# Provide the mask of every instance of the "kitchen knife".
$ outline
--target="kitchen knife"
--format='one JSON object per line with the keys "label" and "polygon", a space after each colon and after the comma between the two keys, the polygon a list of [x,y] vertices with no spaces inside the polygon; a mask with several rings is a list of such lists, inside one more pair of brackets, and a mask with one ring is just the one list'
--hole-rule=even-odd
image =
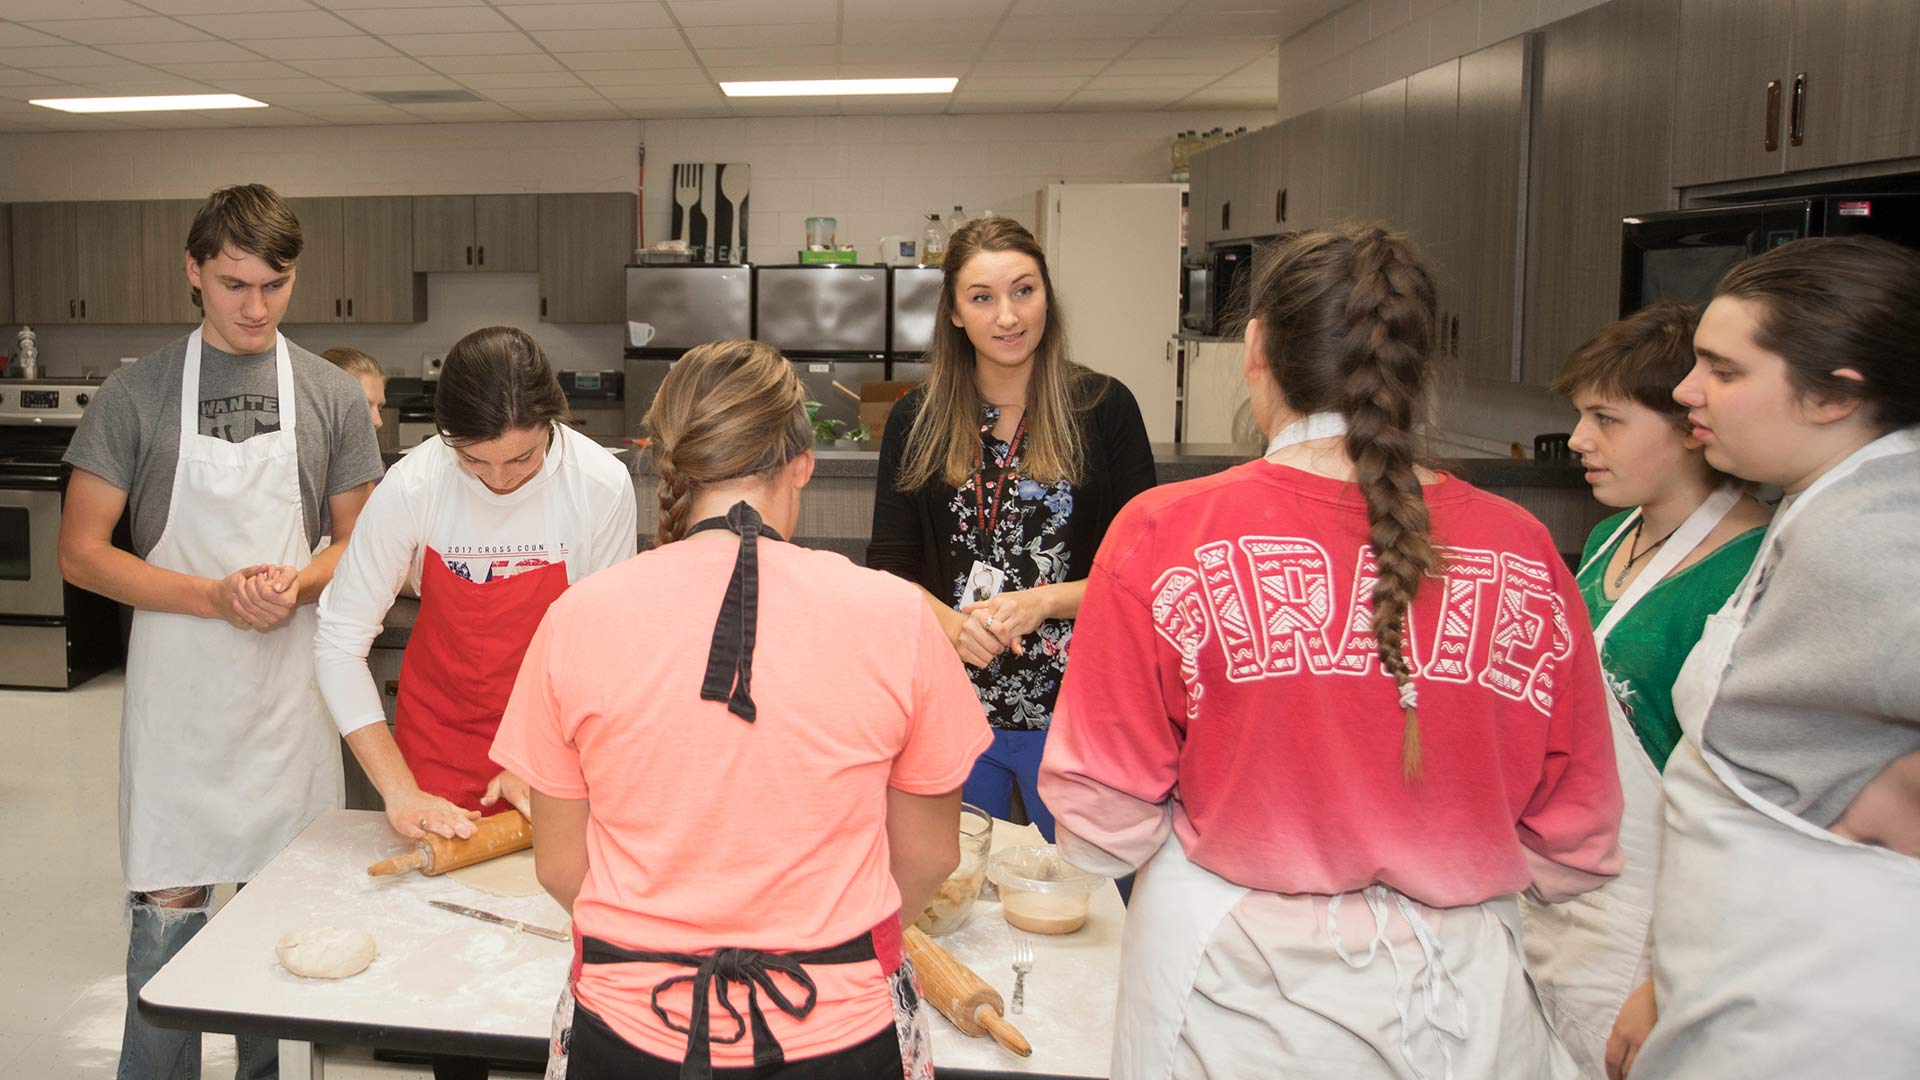
{"label": "kitchen knife", "polygon": [[516,931],[528,933],[558,941],[570,942],[572,938],[569,934],[507,918],[499,915],[466,906],[438,900],[429,900],[428,903],[440,909],[510,928]]}

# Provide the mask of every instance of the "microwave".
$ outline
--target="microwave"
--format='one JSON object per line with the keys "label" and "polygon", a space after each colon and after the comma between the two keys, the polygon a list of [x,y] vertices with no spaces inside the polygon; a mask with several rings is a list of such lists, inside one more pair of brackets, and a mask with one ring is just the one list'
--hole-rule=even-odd
{"label": "microwave", "polygon": [[1920,249],[1920,194],[1850,194],[1813,196],[1640,214],[1623,219],[1619,309],[1622,316],[1660,302],[1702,304],[1711,299],[1718,281],[1732,265],[1775,247],[1801,238],[1852,235],[1875,235]]}
{"label": "microwave", "polygon": [[1183,315],[1183,328],[1207,336],[1226,336],[1238,332],[1246,314],[1248,281],[1256,245],[1250,241],[1210,244],[1204,264],[1203,286],[1196,291],[1191,276],[1188,281],[1188,317]]}

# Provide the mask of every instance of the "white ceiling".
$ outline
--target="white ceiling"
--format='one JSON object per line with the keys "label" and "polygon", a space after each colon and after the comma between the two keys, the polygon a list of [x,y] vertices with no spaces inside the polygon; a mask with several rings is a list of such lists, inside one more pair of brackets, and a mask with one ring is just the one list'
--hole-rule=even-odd
{"label": "white ceiling", "polygon": [[[1271,108],[1277,96],[1276,46],[1347,0],[721,0],[0,0],[0,131],[640,118],[788,114]],[[949,96],[816,99],[725,99],[720,80],[956,75],[960,86]],[[25,104],[31,98],[197,93],[236,92],[270,103],[271,109],[74,117]],[[468,90],[483,100],[452,104],[390,105],[366,96],[373,91]]]}

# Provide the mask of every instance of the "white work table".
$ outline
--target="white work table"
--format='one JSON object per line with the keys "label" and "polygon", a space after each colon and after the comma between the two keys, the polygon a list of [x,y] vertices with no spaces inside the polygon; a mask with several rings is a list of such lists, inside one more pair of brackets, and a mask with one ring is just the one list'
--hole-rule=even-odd
{"label": "white work table", "polygon": [[[206,1031],[268,1035],[282,1040],[281,1075],[288,1080],[323,1077],[328,1044],[533,1061],[544,1060],[554,1007],[572,955],[569,945],[442,911],[425,901],[444,899],[558,930],[568,926],[564,911],[545,895],[512,899],[479,892],[449,878],[409,873],[389,878],[368,877],[367,865],[408,849],[377,811],[335,811],[317,819],[267,865],[141,992],[139,1009],[155,1024]],[[938,1074],[954,1080],[994,1076],[1106,1078],[1124,909],[1112,884],[1095,894],[1088,924],[1075,934],[1036,938],[1034,971],[1027,977],[1025,1014],[1011,1018],[1034,1045],[1031,1058],[1016,1058],[988,1040],[965,1037],[935,1012],[930,1019]],[[304,979],[279,966],[273,947],[286,932],[314,925],[366,928],[380,951],[367,971],[340,981]],[[937,940],[1011,1001],[1010,937],[997,903],[981,900],[964,928]],[[995,848],[1039,841],[1030,828],[996,822]]]}

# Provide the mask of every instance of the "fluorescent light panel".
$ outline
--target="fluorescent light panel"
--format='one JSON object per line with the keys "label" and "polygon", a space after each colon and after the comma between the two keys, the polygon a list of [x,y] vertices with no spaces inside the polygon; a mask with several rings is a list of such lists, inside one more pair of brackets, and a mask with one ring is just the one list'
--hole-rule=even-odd
{"label": "fluorescent light panel", "polygon": [[721,82],[722,92],[731,97],[773,97],[944,94],[952,93],[957,83],[957,77],[934,78],[883,78]]}
{"label": "fluorescent light panel", "polygon": [[268,107],[267,103],[235,94],[208,94],[204,95],[182,95],[49,99],[32,99],[29,104],[71,113],[101,113],[209,110]]}

